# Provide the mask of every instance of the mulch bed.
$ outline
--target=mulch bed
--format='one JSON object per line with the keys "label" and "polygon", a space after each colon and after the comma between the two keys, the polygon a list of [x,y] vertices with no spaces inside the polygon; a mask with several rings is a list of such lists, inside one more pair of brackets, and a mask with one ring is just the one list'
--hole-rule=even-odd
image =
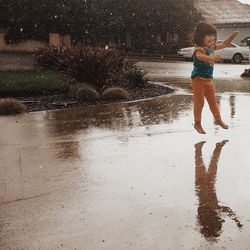
{"label": "mulch bed", "polygon": [[142,88],[137,88],[129,89],[130,96],[126,99],[117,101],[111,100],[99,100],[94,102],[90,102],[78,101],[70,97],[66,94],[53,95],[33,96],[21,97],[17,97],[17,99],[23,102],[28,108],[28,112],[48,110],[62,109],[75,107],[79,107],[96,104],[117,103],[127,101],[132,101],[136,100],[149,98],[168,94],[173,92],[172,89],[165,86],[156,85],[149,83]]}

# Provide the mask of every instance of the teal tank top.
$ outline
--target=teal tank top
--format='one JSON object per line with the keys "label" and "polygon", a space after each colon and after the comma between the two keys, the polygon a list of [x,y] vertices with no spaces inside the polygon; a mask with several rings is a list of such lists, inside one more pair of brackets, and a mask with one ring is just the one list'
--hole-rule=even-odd
{"label": "teal tank top", "polygon": [[[213,69],[214,69],[213,65],[210,64],[206,62],[202,61],[201,61],[193,54],[194,67],[191,76],[191,78],[197,77],[198,76],[204,78],[213,79]],[[205,54],[209,56],[210,55],[212,55],[214,51],[212,50],[207,50]]]}

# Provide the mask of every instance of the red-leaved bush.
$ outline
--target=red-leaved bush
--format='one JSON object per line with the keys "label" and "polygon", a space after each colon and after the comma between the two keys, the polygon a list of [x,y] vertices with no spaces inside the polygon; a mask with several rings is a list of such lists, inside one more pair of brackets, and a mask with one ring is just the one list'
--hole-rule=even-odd
{"label": "red-leaved bush", "polygon": [[121,51],[114,49],[109,48],[109,49],[97,46],[96,47],[86,46],[74,46],[71,48],[67,48],[63,49],[54,47],[47,44],[44,48],[39,51],[35,58],[36,66],[48,69],[58,70],[71,75],[75,80],[81,82],[81,81],[86,82],[95,86],[98,91],[101,91],[105,87],[112,84],[112,79],[121,74],[134,67],[135,63],[134,61],[128,59]]}

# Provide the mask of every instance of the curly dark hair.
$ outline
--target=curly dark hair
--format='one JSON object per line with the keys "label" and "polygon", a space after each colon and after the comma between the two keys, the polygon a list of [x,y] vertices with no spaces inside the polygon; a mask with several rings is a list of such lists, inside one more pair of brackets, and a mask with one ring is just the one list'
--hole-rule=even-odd
{"label": "curly dark hair", "polygon": [[194,32],[191,35],[191,42],[196,45],[199,46],[203,46],[203,41],[205,36],[208,35],[214,35],[216,38],[217,40],[217,31],[216,27],[212,24],[208,22],[202,21],[197,24],[197,25]]}

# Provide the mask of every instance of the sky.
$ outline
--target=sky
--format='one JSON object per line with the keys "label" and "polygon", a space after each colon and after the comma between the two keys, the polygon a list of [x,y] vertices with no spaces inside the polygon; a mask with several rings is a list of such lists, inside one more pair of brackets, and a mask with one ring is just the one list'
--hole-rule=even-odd
{"label": "sky", "polygon": [[245,3],[250,4],[250,0],[237,0],[243,3]]}

